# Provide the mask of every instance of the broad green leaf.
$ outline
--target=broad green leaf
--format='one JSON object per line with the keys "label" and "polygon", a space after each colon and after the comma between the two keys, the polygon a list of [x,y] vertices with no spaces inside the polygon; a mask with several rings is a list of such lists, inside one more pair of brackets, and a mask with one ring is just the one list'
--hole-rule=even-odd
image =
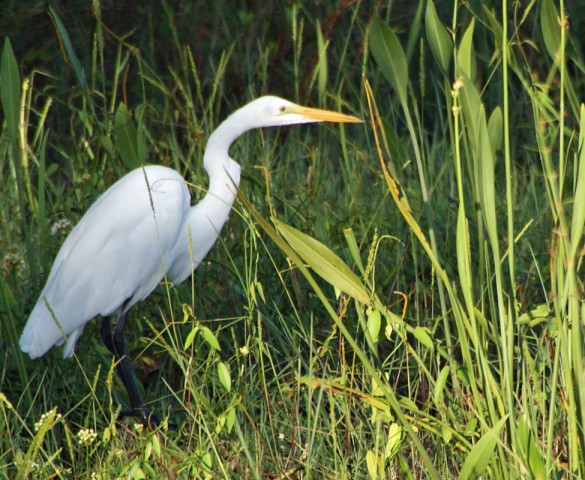
{"label": "broad green leaf", "polygon": [[367,324],[367,329],[371,339],[375,342],[379,341],[378,340],[381,324],[381,313],[377,310],[373,310],[368,316],[366,326]]}
{"label": "broad green leaf", "polygon": [[199,329],[199,328],[196,327],[191,330],[187,336],[187,337],[184,344],[184,350],[186,350],[190,348]]}
{"label": "broad green leaf", "polygon": [[232,406],[228,411],[226,415],[226,423],[227,431],[229,434],[232,430],[235,423],[236,417],[236,410],[235,406]]}
{"label": "broad green leaf", "polygon": [[453,50],[453,42],[447,30],[441,23],[438,17],[433,1],[428,0],[425,16],[425,24],[426,36],[431,50],[442,72],[445,76],[449,76],[449,66]]}
{"label": "broad green leaf", "polygon": [[224,362],[219,362],[217,367],[218,375],[220,382],[227,392],[231,392],[231,375],[229,369]]}
{"label": "broad green leaf", "polygon": [[450,370],[449,366],[445,366],[441,371],[438,376],[436,380],[433,394],[433,398],[435,405],[439,406],[444,403],[443,398],[443,392],[446,384],[447,378],[448,380]]}
{"label": "broad green leaf", "polygon": [[118,108],[115,115],[115,120],[114,133],[122,161],[127,169],[131,170],[142,165],[143,163],[140,158],[138,145],[139,141],[136,127],[133,122],[131,114],[128,110],[125,105],[121,103]]}
{"label": "broad green leaf", "polygon": [[369,303],[369,296],[368,292],[363,284],[359,279],[339,257],[327,247],[319,241],[276,219],[272,219],[279,232],[298,255],[308,265],[320,276],[326,281],[335,287],[363,303]]}
{"label": "broad green leaf", "polygon": [[369,39],[370,49],[375,60],[384,75],[396,92],[401,104],[406,105],[407,99],[408,67],[404,51],[397,37],[390,27],[385,24],[381,19],[375,18],[372,23]]}
{"label": "broad green leaf", "polygon": [[545,46],[547,51],[556,64],[558,60],[557,58],[560,50],[561,40],[561,28],[559,24],[559,15],[552,0],[543,0],[541,4],[540,19],[541,30]]}
{"label": "broad green leaf", "polygon": [[[141,480],[146,479],[146,475],[141,467],[141,466],[142,465],[138,463],[134,463],[130,469],[128,473],[128,478],[130,478],[134,480]],[[147,462],[145,462],[141,464],[144,464]]]}
{"label": "broad green leaf", "polygon": [[429,350],[434,351],[434,345],[431,337],[428,332],[428,329],[420,326],[416,326],[412,331],[413,334],[418,341],[429,349]]}
{"label": "broad green leaf", "polygon": [[[477,418],[474,417],[469,420],[465,426],[464,432],[464,436],[467,437],[472,437],[475,433],[477,428],[478,422]],[[458,377],[460,377],[460,369],[457,373],[458,373]]]}
{"label": "broad green leaf", "polygon": [[216,337],[211,330],[207,327],[201,327],[201,331],[205,340],[214,350],[219,351],[221,350],[219,343]]}
{"label": "broad green leaf", "polygon": [[570,252],[573,259],[576,255],[581,243],[585,221],[585,202],[582,201],[585,199],[585,107],[582,103],[580,111],[579,153],[578,160],[577,180],[574,194],[573,211],[571,230],[571,245]]}
{"label": "broad green leaf", "polygon": [[417,52],[420,44],[422,21],[425,1],[419,0],[416,10],[409,16],[408,35],[404,50],[407,63],[410,63],[414,53]]}
{"label": "broad green leaf", "polygon": [[19,70],[11,45],[10,41],[7,37],[5,40],[0,67],[0,83],[2,107],[3,111],[9,138],[15,150],[18,145],[18,131],[21,88]]}
{"label": "broad green leaf", "polygon": [[488,132],[492,150],[494,153],[501,150],[503,141],[503,117],[501,108],[498,105],[494,110],[490,116],[488,123]]}
{"label": "broad green leaf", "polygon": [[[497,211],[495,187],[494,156],[492,150],[485,118],[485,111],[483,105],[481,105],[479,119],[479,141],[477,154],[480,163],[479,168],[479,176],[478,183],[480,190],[482,210],[485,220],[486,229],[490,239],[495,256],[498,247],[498,225],[496,215]],[[497,262],[498,258],[493,259]]]}
{"label": "broad green leaf", "polygon": [[149,442],[152,446],[152,448],[157,457],[161,457],[161,447],[159,439],[160,438],[156,435],[152,435],[150,438],[150,442]]}
{"label": "broad green leaf", "polygon": [[369,478],[372,480],[376,480],[379,478],[378,473],[378,458],[374,451],[368,450],[366,454],[366,464]]}
{"label": "broad green leaf", "polygon": [[143,457],[147,462],[150,458],[152,453],[152,445],[149,441],[146,445],[145,449],[144,450]]}
{"label": "broad green leaf", "polygon": [[529,423],[528,418],[524,413],[517,419],[517,429],[516,431],[519,444],[521,448],[525,463],[528,467],[532,475],[535,480],[544,480],[549,477],[546,473],[546,468],[541,451],[538,445],[538,441],[535,437]]}
{"label": "broad green leaf", "polygon": [[449,444],[453,436],[453,430],[450,428],[445,424],[441,424],[441,435],[443,440],[445,444]]}
{"label": "broad green leaf", "polygon": [[463,36],[457,51],[457,77],[462,75],[470,79],[475,79],[476,75],[476,63],[475,54],[473,46],[473,37],[475,20],[473,18]]}
{"label": "broad green leaf", "polygon": [[479,478],[484,473],[490,462],[501,431],[505,424],[507,416],[503,418],[475,444],[469,453],[461,469],[459,476],[459,480],[470,480]]}
{"label": "broad green leaf", "polygon": [[480,109],[482,106],[480,95],[476,87],[468,76],[463,75],[458,78],[462,82],[462,86],[459,91],[459,97],[462,113],[463,122],[467,130],[468,139],[475,154],[477,153],[479,132],[479,121]]}
{"label": "broad green leaf", "polygon": [[388,438],[385,449],[385,459],[391,459],[394,457],[402,443],[403,434],[403,430],[401,426],[396,423],[392,423],[389,428],[388,434]]}

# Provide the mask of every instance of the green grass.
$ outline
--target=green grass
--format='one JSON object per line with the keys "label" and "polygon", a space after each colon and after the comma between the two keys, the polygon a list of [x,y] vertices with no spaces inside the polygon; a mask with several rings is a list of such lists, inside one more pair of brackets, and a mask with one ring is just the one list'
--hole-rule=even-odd
{"label": "green grass", "polygon": [[[486,8],[455,2],[391,2],[378,9],[369,2],[270,2],[254,11],[240,4],[181,2],[116,10],[95,1],[45,15],[33,30],[15,5],[5,7],[0,85],[3,117],[0,135],[0,346],[0,478],[463,478],[580,478],[585,476],[585,411],[582,258],[585,217],[585,111],[581,105],[584,63],[576,33],[582,22],[581,7],[567,5],[571,27],[558,19],[565,3],[544,0],[519,7],[511,2]],[[230,153],[244,165],[241,194],[217,244],[190,280],[179,286],[163,285],[131,311],[127,334],[134,365],[150,407],[178,428],[144,431],[129,420],[113,421],[127,400],[99,338],[96,321],[87,326],[72,360],[62,360],[59,348],[32,362],[19,351],[17,341],[61,243],[91,203],[126,171],[145,162],[176,167],[191,183],[194,200],[205,194],[206,178],[201,162],[205,139],[230,111],[267,92],[303,103],[346,111],[364,118],[364,125],[338,126],[316,125],[251,132],[237,142]]]}

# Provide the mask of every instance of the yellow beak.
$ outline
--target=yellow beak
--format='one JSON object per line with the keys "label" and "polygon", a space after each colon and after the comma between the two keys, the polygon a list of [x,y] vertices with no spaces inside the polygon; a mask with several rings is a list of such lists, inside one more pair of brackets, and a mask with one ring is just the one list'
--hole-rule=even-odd
{"label": "yellow beak", "polygon": [[290,108],[290,113],[293,113],[301,115],[306,118],[314,121],[342,123],[362,123],[362,120],[354,116],[333,111],[299,106]]}

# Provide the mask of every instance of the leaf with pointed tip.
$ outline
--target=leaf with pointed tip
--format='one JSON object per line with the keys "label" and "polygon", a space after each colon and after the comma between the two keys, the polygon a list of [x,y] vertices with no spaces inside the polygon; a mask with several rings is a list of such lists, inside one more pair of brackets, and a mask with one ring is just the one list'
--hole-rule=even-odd
{"label": "leaf with pointed tip", "polygon": [[453,50],[453,42],[446,28],[441,23],[438,16],[433,2],[428,0],[425,17],[425,24],[426,36],[431,50],[444,75],[449,76],[449,66]]}
{"label": "leaf with pointed tip", "polygon": [[322,278],[335,287],[363,303],[369,303],[369,295],[367,290],[363,284],[356,275],[343,261],[343,260],[322,243],[306,234],[303,233],[293,227],[275,219],[273,219],[274,224],[279,232],[304,262],[308,265]]}
{"label": "leaf with pointed tip", "polygon": [[561,28],[559,22],[559,16],[552,0],[543,0],[540,13],[540,22],[543,39],[547,51],[556,64],[558,61],[557,57],[560,49],[561,41]]}
{"label": "leaf with pointed tip", "polygon": [[488,130],[490,141],[492,147],[492,151],[495,152],[501,150],[503,141],[503,117],[501,108],[498,105],[494,110],[490,116],[488,122]]}
{"label": "leaf with pointed tip", "polygon": [[0,77],[1,99],[3,111],[9,138],[16,150],[18,143],[18,130],[20,103],[20,78],[18,66],[11,45],[10,40],[6,37],[3,50],[0,69]]}
{"label": "leaf with pointed tip", "polygon": [[229,369],[224,362],[219,362],[217,368],[219,379],[222,385],[228,393],[231,391],[231,375]]}
{"label": "leaf with pointed tip", "polygon": [[397,37],[391,28],[382,21],[376,17],[373,21],[369,37],[370,49],[375,60],[384,75],[396,92],[402,105],[406,105],[407,99],[408,67],[406,57],[403,49]]}
{"label": "leaf with pointed tip", "polygon": [[221,348],[217,339],[217,338],[211,330],[207,327],[201,327],[201,332],[205,340],[208,344],[212,348],[217,351],[221,351]]}
{"label": "leaf with pointed tip", "polygon": [[458,480],[475,480],[481,476],[489,465],[501,431],[505,424],[507,416],[503,418],[475,444],[469,453],[461,469]]}
{"label": "leaf with pointed tip", "polygon": [[574,198],[580,200],[573,203],[573,213],[571,225],[571,249],[570,247],[571,256],[575,257],[581,244],[583,232],[585,225],[585,204],[582,200],[585,196],[585,106],[581,104],[580,116],[579,149],[579,157]]}
{"label": "leaf with pointed tip", "polygon": [[59,36],[59,40],[65,49],[69,61],[77,78],[86,101],[91,105],[91,100],[88,86],[79,60],[76,54],[66,28],[65,27],[56,11],[49,5],[49,14],[53,22]]}
{"label": "leaf with pointed tip", "polygon": [[475,20],[473,19],[466,30],[459,45],[456,58],[457,62],[457,76],[463,75],[470,79],[475,79],[476,75],[476,59],[473,44],[473,37]]}
{"label": "leaf with pointed tip", "polygon": [[521,452],[525,462],[528,466],[533,478],[536,480],[544,480],[548,477],[542,453],[538,445],[538,441],[533,432],[530,425],[529,418],[526,414],[523,414],[518,418],[516,431],[518,443],[521,449]]}
{"label": "leaf with pointed tip", "polygon": [[118,108],[115,115],[115,125],[114,130],[116,141],[122,161],[127,169],[131,170],[140,166],[144,163],[140,156],[141,152],[139,146],[139,140],[138,133],[130,112],[122,102]]}

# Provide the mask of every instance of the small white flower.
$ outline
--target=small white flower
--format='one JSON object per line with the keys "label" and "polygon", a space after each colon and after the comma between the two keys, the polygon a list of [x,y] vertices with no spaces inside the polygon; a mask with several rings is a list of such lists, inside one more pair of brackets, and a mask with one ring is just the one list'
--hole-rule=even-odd
{"label": "small white flower", "polygon": [[15,249],[10,249],[8,253],[5,254],[3,262],[7,269],[14,270],[21,270],[25,267],[25,263],[23,258],[21,254]]}
{"label": "small white flower", "polygon": [[71,230],[72,226],[72,224],[70,220],[66,219],[60,219],[55,222],[52,226],[50,232],[52,236],[54,236],[58,234],[62,234],[66,233]]}
{"label": "small white flower", "polygon": [[77,434],[79,444],[86,446],[90,446],[97,438],[97,433],[92,429],[81,429]]}

